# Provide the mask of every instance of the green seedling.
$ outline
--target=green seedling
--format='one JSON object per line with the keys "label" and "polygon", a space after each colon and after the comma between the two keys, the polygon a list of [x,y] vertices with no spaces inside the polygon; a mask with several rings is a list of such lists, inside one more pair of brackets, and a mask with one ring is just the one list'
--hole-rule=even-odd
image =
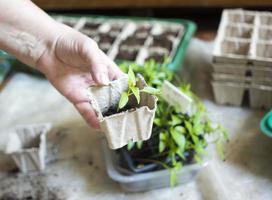
{"label": "green seedling", "polygon": [[[170,162],[164,162],[160,160],[152,159],[154,163],[161,163],[162,166],[170,170],[170,183],[173,187],[177,182],[176,172],[182,168],[186,159],[186,153],[191,152],[193,155],[193,160],[198,163],[201,163],[203,156],[207,154],[205,149],[208,144],[206,138],[207,135],[212,135],[216,138],[214,142],[219,156],[224,161],[224,152],[221,144],[228,139],[227,131],[220,125],[216,125],[210,120],[204,104],[199,99],[192,91],[190,85],[181,82],[175,85],[183,92],[192,98],[197,108],[195,113],[190,116],[184,113],[181,113],[179,108],[170,105],[163,99],[158,96],[159,99],[155,116],[153,128],[153,132],[151,137],[158,137],[159,142],[156,154],[159,155],[166,155]],[[145,63],[144,66],[139,66],[133,63],[128,69],[128,65],[124,64],[120,66],[125,72],[128,71],[130,77],[132,70],[143,75],[148,85],[159,90],[160,90],[164,80],[179,82],[179,78],[174,75],[175,74],[167,69],[167,62],[161,65],[152,60]],[[134,148],[140,149],[143,146],[145,142],[137,143],[130,142],[127,147],[129,151]],[[130,81],[130,87],[135,87],[134,82]],[[129,91],[134,94],[137,99],[138,92],[136,92],[136,96],[133,92],[131,88]],[[127,99],[125,96],[123,102]]]}
{"label": "green seedling", "polygon": [[159,90],[149,86],[144,87],[143,89],[139,89],[136,84],[138,80],[137,79],[132,69],[132,67],[129,67],[128,74],[128,90],[122,93],[120,98],[118,108],[121,109],[125,107],[128,103],[129,102],[129,98],[132,94],[136,98],[137,104],[140,104],[140,94],[141,92],[148,93],[153,95],[157,95],[159,94]]}

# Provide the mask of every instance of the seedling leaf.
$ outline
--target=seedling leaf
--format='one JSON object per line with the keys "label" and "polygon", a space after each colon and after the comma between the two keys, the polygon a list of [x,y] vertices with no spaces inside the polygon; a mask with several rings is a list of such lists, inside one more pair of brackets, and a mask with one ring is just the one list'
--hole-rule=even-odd
{"label": "seedling leaf", "polygon": [[164,141],[162,140],[160,140],[159,145],[159,153],[161,153],[165,150],[166,146]]}
{"label": "seedling leaf", "polygon": [[122,110],[123,106],[124,108],[127,103],[129,99],[128,94],[127,92],[123,92],[121,95],[121,97],[119,101],[119,106],[118,106],[120,110],[121,108]]}
{"label": "seedling leaf", "polygon": [[138,104],[140,103],[140,92],[139,88],[135,87],[132,87],[130,88],[136,99]]}
{"label": "seedling leaf", "polygon": [[175,142],[181,150],[182,151],[184,151],[185,145],[185,139],[184,135],[183,135],[177,131],[179,130],[177,129],[170,129],[170,131],[171,135]]}
{"label": "seedling leaf", "polygon": [[127,149],[130,151],[134,146],[135,143],[131,140],[130,140],[127,145]]}
{"label": "seedling leaf", "polygon": [[141,149],[143,144],[143,141],[138,141],[136,144],[138,149]]}
{"label": "seedling leaf", "polygon": [[141,91],[142,92],[148,93],[153,95],[157,95],[160,94],[160,90],[149,86],[144,87]]}
{"label": "seedling leaf", "polygon": [[130,87],[137,85],[136,84],[136,78],[131,66],[130,65],[128,72],[128,82]]}

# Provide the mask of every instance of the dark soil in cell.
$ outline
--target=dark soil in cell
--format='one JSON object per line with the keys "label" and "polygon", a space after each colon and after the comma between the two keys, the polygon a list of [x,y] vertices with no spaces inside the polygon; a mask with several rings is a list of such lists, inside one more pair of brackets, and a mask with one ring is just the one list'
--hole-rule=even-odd
{"label": "dark soil in cell", "polygon": [[86,22],[84,26],[84,28],[91,30],[97,30],[101,24],[101,23],[90,22]]}
{"label": "dark soil in cell", "polygon": [[135,30],[134,35],[135,35],[139,37],[144,36],[142,35],[146,36],[150,33],[151,27],[149,26],[140,26]]}
{"label": "dark soil in cell", "polygon": [[162,35],[157,35],[159,36],[154,36],[153,39],[153,41],[151,45],[153,47],[161,47],[166,49],[170,52],[171,52],[173,45],[173,43],[169,38]]}
{"label": "dark soil in cell", "polygon": [[123,108],[121,109],[111,107],[107,112],[101,114],[104,116],[104,117],[113,115],[114,114],[120,113],[129,110],[127,111],[131,112],[135,110],[137,109],[132,107],[133,106],[128,105]]}
{"label": "dark soil in cell", "polygon": [[178,28],[177,30],[165,30],[163,34],[164,35],[166,36],[170,36],[177,37],[179,33],[179,32]]}
{"label": "dark soil in cell", "polygon": [[163,63],[166,56],[165,54],[153,53],[155,54],[152,54],[145,59],[147,60],[151,60],[152,59],[157,62],[159,63]]}
{"label": "dark soil in cell", "polygon": [[121,42],[121,46],[135,46],[140,45],[140,46],[144,45],[145,39],[146,38],[138,38],[130,36],[130,37],[127,38]]}
{"label": "dark soil in cell", "polygon": [[98,43],[106,43],[113,44],[115,40],[116,37],[106,34],[100,34],[99,37]]}
{"label": "dark soil in cell", "polygon": [[119,51],[116,57],[116,59],[122,60],[135,61],[136,58],[138,53],[138,50],[134,50],[128,51],[130,50],[119,49]]}
{"label": "dark soil in cell", "polygon": [[111,27],[110,31],[115,32],[121,32],[123,27],[123,26],[118,25],[115,25],[111,26]]}

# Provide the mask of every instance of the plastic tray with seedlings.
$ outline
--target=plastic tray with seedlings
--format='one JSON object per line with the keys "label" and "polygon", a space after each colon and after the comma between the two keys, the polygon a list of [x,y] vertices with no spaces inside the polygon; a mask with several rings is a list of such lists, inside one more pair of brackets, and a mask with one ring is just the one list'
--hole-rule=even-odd
{"label": "plastic tray with seedlings", "polygon": [[271,85],[272,69],[272,12],[262,12],[248,11],[240,9],[223,10],[223,12],[215,43],[213,54],[213,70],[214,72],[212,84],[214,91],[215,99],[218,103],[234,105],[238,106],[242,104],[242,100],[247,90],[249,93],[249,105],[254,108],[271,107],[272,103],[272,89]]}
{"label": "plastic tray with seedlings", "polygon": [[111,58],[118,61],[126,61],[135,62],[141,65],[147,60],[153,59],[157,62],[162,63],[166,57],[170,59],[170,65],[172,62],[172,69],[176,69],[179,68],[189,41],[195,30],[195,26],[192,22],[185,20],[176,20],[168,21],[144,18],[142,19],[94,17],[54,16],[58,21],[76,29],[90,37],[96,41],[101,49]]}

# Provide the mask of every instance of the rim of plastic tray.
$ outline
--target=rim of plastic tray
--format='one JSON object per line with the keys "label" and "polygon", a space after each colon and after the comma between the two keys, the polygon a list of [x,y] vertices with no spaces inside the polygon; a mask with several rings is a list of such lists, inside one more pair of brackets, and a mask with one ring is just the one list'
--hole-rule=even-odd
{"label": "rim of plastic tray", "polygon": [[[111,157],[112,152],[108,149],[105,139],[101,139],[104,156],[105,158],[106,168],[108,175],[114,180],[118,182],[126,183],[135,182],[139,181],[144,180],[158,176],[169,176],[170,174],[169,170],[167,169],[144,173],[128,175],[121,174],[116,168]],[[202,164],[195,163],[195,164],[188,165],[183,168],[179,171],[176,173],[179,174],[186,173],[186,171],[191,170],[197,170],[207,166],[208,162],[207,160],[204,160]]]}
{"label": "rim of plastic tray", "polygon": [[272,110],[266,114],[262,119],[260,125],[260,127],[263,133],[269,137],[272,137]]}

